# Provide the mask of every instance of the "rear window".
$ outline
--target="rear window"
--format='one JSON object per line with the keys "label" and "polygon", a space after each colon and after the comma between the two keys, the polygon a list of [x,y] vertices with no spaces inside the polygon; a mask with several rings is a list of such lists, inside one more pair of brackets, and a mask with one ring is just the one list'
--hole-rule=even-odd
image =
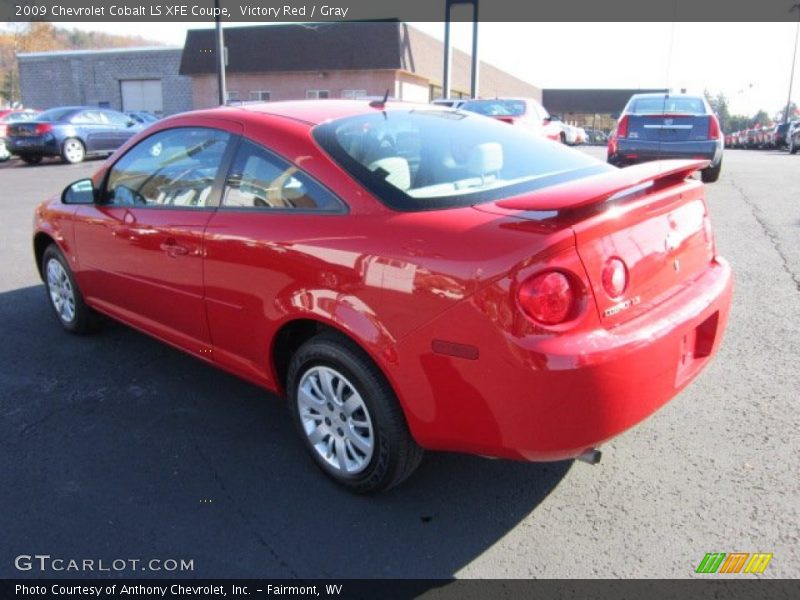
{"label": "rear window", "polygon": [[506,100],[496,99],[494,100],[475,100],[466,102],[460,107],[464,110],[488,116],[520,116],[526,113],[526,103],[521,100]]}
{"label": "rear window", "polygon": [[665,113],[670,114],[678,114],[682,113],[691,114],[706,114],[705,104],[701,98],[681,97],[647,97],[634,99],[628,112],[635,114],[661,114]]}
{"label": "rear window", "polygon": [[388,206],[398,210],[417,211],[469,205],[497,200],[613,169],[604,162],[506,123],[469,113],[431,108],[378,112],[332,121],[316,127],[313,134],[320,145],[351,175]]}
{"label": "rear window", "polygon": [[36,119],[37,121],[56,122],[60,121],[66,117],[76,112],[76,109],[68,108],[55,108],[53,109],[47,110],[37,115]]}

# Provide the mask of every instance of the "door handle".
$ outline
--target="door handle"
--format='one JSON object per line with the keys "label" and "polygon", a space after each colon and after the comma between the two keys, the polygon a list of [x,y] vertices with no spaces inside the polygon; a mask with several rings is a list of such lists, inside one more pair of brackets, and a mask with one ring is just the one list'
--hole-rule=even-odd
{"label": "door handle", "polygon": [[188,247],[178,244],[174,238],[167,238],[164,243],[160,244],[160,249],[163,251],[169,256],[174,258],[180,256],[184,256],[189,254],[190,250]]}

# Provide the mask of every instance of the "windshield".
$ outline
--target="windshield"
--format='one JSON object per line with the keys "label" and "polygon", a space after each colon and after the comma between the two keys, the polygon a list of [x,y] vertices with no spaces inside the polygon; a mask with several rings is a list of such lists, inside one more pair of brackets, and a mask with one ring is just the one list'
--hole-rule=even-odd
{"label": "windshield", "polygon": [[35,117],[37,121],[55,122],[60,121],[69,115],[75,113],[78,109],[70,108],[55,108],[44,111]]}
{"label": "windshield", "polygon": [[474,100],[465,102],[461,107],[464,110],[488,116],[520,116],[526,113],[526,105],[524,101],[520,100],[506,100],[497,99],[493,100]]}
{"label": "windshield", "polygon": [[650,113],[661,114],[665,113],[672,114],[682,113],[689,114],[706,114],[705,104],[701,98],[683,97],[643,97],[634,99],[628,112],[635,114],[645,114]]}
{"label": "windshield", "polygon": [[316,140],[342,167],[386,204],[395,209],[416,211],[468,205],[500,199],[612,169],[605,163],[582,153],[502,122],[465,112],[432,108],[378,112],[333,121],[316,127],[313,132]]}

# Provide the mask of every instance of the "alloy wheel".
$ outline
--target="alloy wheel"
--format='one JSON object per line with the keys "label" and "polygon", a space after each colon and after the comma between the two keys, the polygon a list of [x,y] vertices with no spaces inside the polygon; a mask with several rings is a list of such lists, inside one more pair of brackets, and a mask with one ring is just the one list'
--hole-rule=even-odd
{"label": "alloy wheel", "polygon": [[66,323],[71,323],[75,317],[75,297],[72,285],[68,275],[62,264],[57,259],[50,259],[46,265],[48,288],[51,301],[54,308],[59,317]]}
{"label": "alloy wheel", "polygon": [[310,444],[321,459],[332,469],[343,475],[353,475],[363,471],[369,464],[375,448],[375,433],[367,406],[355,386],[341,372],[326,366],[315,366],[306,371],[299,382],[297,396],[298,410],[303,430]]}

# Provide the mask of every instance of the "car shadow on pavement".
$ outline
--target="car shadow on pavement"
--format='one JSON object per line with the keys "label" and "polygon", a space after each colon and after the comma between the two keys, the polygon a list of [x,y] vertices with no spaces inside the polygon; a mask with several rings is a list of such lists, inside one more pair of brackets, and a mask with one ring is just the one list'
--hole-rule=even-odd
{"label": "car shadow on pavement", "polygon": [[[326,479],[311,462],[297,438],[283,402],[257,388],[119,324],[110,323],[93,336],[72,336],[62,331],[48,305],[42,285],[0,293],[0,322],[6,324],[0,354],[0,502],[0,527],[5,541],[0,557],[0,577],[86,577],[90,573],[19,571],[13,567],[16,555],[37,553],[70,559],[142,559],[143,563],[111,575],[150,577],[446,578],[453,576],[509,533],[549,495],[569,470],[572,463],[531,464],[430,452],[417,473],[401,486],[381,496],[361,497],[345,492]],[[194,561],[192,571],[175,572],[144,570],[149,559]],[[536,531],[525,531],[526,538],[536,537]]]}

